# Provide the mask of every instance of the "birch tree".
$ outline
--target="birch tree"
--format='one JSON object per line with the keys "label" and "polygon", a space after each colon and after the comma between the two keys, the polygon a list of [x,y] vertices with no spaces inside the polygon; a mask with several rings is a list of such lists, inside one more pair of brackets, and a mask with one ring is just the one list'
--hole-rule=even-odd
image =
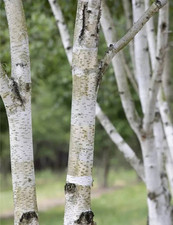
{"label": "birch tree", "polygon": [[13,194],[14,204],[14,224],[17,225],[28,225],[26,224],[38,225],[38,217],[36,197],[35,182],[33,155],[32,130],[31,113],[31,84],[30,65],[29,50],[28,37],[24,12],[22,2],[21,0],[4,0],[9,29],[11,54],[11,77],[8,77],[1,64],[0,69],[0,94],[5,106],[9,124],[10,138],[11,164],[12,174]]}
{"label": "birch tree", "polygon": [[[96,107],[96,116],[97,118],[100,122],[111,139],[118,148],[123,154],[126,159],[135,170],[139,177],[143,180],[144,180],[144,169],[142,164],[138,158],[135,153],[131,148],[125,141],[117,131],[116,129],[108,118],[104,113],[99,104],[97,102]],[[58,2],[51,0],[49,0],[50,5],[56,21],[58,28],[60,32],[62,42],[70,65],[72,64],[72,47],[71,49],[72,44],[70,42],[70,34],[66,25],[62,11]],[[136,84],[134,84],[135,88],[137,88]],[[66,50],[68,47],[68,51]]]}
{"label": "birch tree", "polygon": [[[75,123],[78,127],[77,131],[84,128],[86,129],[86,123],[90,125],[91,118],[88,122],[87,119],[86,112],[80,109],[87,109],[87,101],[83,102],[83,106],[77,107],[76,104],[76,98],[77,93],[80,100],[85,99],[85,94],[83,90],[82,97],[80,94],[84,84],[78,81],[79,87],[76,83],[74,73],[73,74],[73,92],[75,91],[75,95],[73,94],[72,109],[71,140],[70,145],[69,166],[67,178],[67,183],[65,187],[66,193],[66,201],[65,224],[72,224],[76,223],[81,224],[93,224],[93,213],[90,207],[90,191],[85,193],[82,200],[76,195],[82,192],[78,191],[86,185],[89,190],[92,182],[92,174],[90,173],[81,173],[80,165],[82,160],[82,166],[87,164],[85,163],[87,156],[90,163],[89,170],[90,172],[92,169],[93,153],[93,148],[94,132],[91,132],[92,136],[87,146],[91,147],[90,143],[92,143],[91,151],[87,151],[91,153],[91,159],[85,152],[87,148],[84,148],[86,144],[82,130],[78,136],[74,130],[74,117],[75,119]],[[104,32],[108,35],[107,40],[109,47],[104,58],[97,64],[97,53],[92,55],[95,59],[91,61],[95,63],[94,65],[99,71],[93,69],[92,72],[95,72],[93,83],[91,86],[89,80],[90,77],[87,73],[88,80],[85,84],[85,90],[91,87],[96,88],[96,92],[93,96],[92,106],[95,108],[95,99],[96,101],[98,87],[100,83],[101,77],[114,56],[116,54],[126,45],[130,42],[137,33],[155,12],[157,12],[160,8],[166,4],[166,1],[153,3],[153,4],[133,26],[130,30],[124,37],[114,44],[116,38],[112,36],[112,32]],[[91,20],[87,13],[91,13],[95,10],[87,10],[88,4],[86,0],[82,8],[81,7],[82,3],[78,3],[78,11],[76,21],[76,26],[74,38],[74,47],[75,55],[73,52],[73,62],[77,63],[76,58],[76,47],[79,48],[77,52],[78,53],[78,64],[76,65],[72,63],[72,69],[75,65],[75,73],[79,73],[87,64],[89,55],[87,46],[83,45],[85,42],[90,44],[91,37],[87,40],[90,31],[88,24]],[[124,60],[122,54],[119,54],[120,62],[116,58],[114,68],[118,75],[116,77],[120,93],[123,106],[128,120],[135,132],[141,143],[146,134],[140,126],[144,126],[136,112],[135,107],[132,103],[132,99],[128,90],[128,85],[124,73],[127,73],[136,89],[136,84],[135,80],[132,76],[127,65],[123,69],[122,67],[118,68],[118,64]],[[154,171],[156,176],[157,184],[153,192],[150,191],[148,195],[150,199],[154,204],[155,198],[159,197],[158,203],[160,207],[158,211],[155,204],[151,206],[149,205],[149,219],[151,224],[162,224],[164,219],[169,224],[171,224],[170,207],[167,203],[164,193],[157,196],[157,187],[164,188],[160,183],[160,175],[157,167]],[[112,140],[118,145],[118,140],[123,143],[115,128],[111,126],[107,126],[110,122],[101,112],[99,105],[97,105],[97,115],[110,136],[111,138],[111,133],[114,133]],[[140,88],[139,93],[143,107],[144,114],[148,104],[146,96],[146,91],[141,83],[141,88],[144,89],[144,94]],[[143,79],[142,83],[147,81],[149,86],[150,73],[149,60],[147,55],[148,62],[147,67],[149,72],[146,73],[146,81],[142,76],[142,70],[140,79]],[[105,19],[108,15],[106,11],[103,21],[103,27],[112,29],[112,25],[108,25],[111,19]],[[54,13],[55,17],[58,15],[56,7],[60,7],[55,2],[50,0],[50,3]],[[151,176],[148,175],[147,167],[145,169],[145,176],[147,173],[146,184],[147,187],[151,185],[150,180]],[[124,148],[127,156],[128,148],[126,144],[119,146],[120,150]],[[81,144],[80,140],[75,143],[72,141],[76,139],[81,136],[83,140]],[[144,144],[140,144],[142,148],[149,150]],[[87,199],[86,207],[81,207]],[[153,159],[157,166],[157,157]],[[72,220],[67,221],[71,213]],[[96,36],[92,31],[89,36]],[[98,27],[97,26],[93,20],[93,27]],[[147,52],[147,42],[144,51]],[[68,33],[65,40],[69,40]],[[71,204],[75,205],[71,211]],[[73,110],[77,109],[79,115]],[[156,71],[162,69],[156,67]],[[168,207],[168,212],[165,211],[166,207]],[[79,199],[81,205],[77,204]],[[81,35],[83,39],[82,42],[80,39]],[[153,77],[153,84],[156,75]],[[104,6],[102,10],[104,11],[106,7]],[[83,51],[81,55],[80,55],[82,47]],[[88,112],[93,112],[90,108]],[[86,52],[84,58],[83,56],[84,52]],[[85,68],[86,72],[89,67]],[[101,3],[97,2],[97,6]],[[73,175],[69,174],[73,171]],[[154,149],[154,154],[157,154]],[[63,35],[61,31],[61,38]],[[141,70],[140,66],[138,65],[139,69]],[[75,162],[77,158],[78,163]],[[67,190],[69,186],[70,191]],[[58,29],[61,29],[60,25]],[[75,170],[73,167],[75,164]],[[159,215],[160,211],[162,215]],[[98,19],[99,12],[97,16]],[[134,167],[134,162],[132,164]],[[80,171],[76,173],[75,171]],[[93,49],[89,51],[93,51]]]}

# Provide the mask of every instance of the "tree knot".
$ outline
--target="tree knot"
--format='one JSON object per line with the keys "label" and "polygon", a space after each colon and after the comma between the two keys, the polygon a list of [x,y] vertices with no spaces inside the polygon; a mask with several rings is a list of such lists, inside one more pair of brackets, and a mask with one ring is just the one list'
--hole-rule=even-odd
{"label": "tree knot", "polygon": [[70,194],[75,193],[76,189],[76,185],[73,183],[66,183],[64,189],[66,194],[67,193],[72,193]]}
{"label": "tree knot", "polygon": [[94,225],[95,224],[93,220],[94,214],[92,211],[85,211],[87,212],[82,212],[79,217],[79,219],[74,222],[81,225],[83,224],[87,224]]}
{"label": "tree knot", "polygon": [[20,223],[25,224],[27,223],[27,225],[29,221],[34,218],[37,220],[38,220],[38,217],[35,211],[28,211],[30,212],[23,213],[20,219]]}

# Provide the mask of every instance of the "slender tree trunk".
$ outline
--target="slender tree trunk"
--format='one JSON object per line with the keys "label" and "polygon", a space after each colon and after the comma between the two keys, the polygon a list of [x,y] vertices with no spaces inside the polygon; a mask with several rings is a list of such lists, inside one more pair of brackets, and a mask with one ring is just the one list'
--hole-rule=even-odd
{"label": "slender tree trunk", "polygon": [[[126,30],[129,30],[132,26],[133,17],[132,14],[132,9],[130,1],[126,0],[121,1],[123,2],[123,6],[125,15],[126,23]],[[135,64],[134,59],[135,61],[134,52],[134,41],[132,40],[129,44],[130,55],[133,68],[134,72],[135,70]]]}
{"label": "slender tree trunk", "polygon": [[70,145],[67,178],[65,188],[65,199],[66,197],[64,224],[66,225],[79,224],[93,224],[93,218],[94,214],[91,210],[90,195],[92,183],[93,182],[92,177],[93,157],[94,145],[95,121],[95,115],[96,93],[97,88],[98,66],[97,56],[98,48],[98,37],[100,14],[100,0],[85,1],[81,0],[78,3],[75,30],[72,65],[73,83],[72,103],[71,124],[71,130]]}
{"label": "slender tree trunk", "polygon": [[110,167],[110,151],[108,149],[104,149],[103,156],[103,180],[102,187],[104,188],[108,187],[108,178]]}
{"label": "slender tree trunk", "polygon": [[21,0],[5,0],[5,6],[9,28],[11,49],[12,74],[11,78],[8,78],[2,68],[0,68],[1,78],[1,84],[0,89],[2,98],[6,108],[9,125],[10,137],[11,162],[12,174],[13,192],[14,204],[14,225],[26,225],[30,224],[34,225],[38,225],[38,216],[36,199],[35,182],[33,155],[32,130],[31,113],[31,83],[30,68],[29,49],[26,25],[23,8]]}
{"label": "slender tree trunk", "polygon": [[143,152],[144,164],[146,183],[147,190],[148,194],[148,200],[147,198],[148,203],[149,215],[149,224],[152,225],[164,225],[162,224],[172,225],[171,216],[171,211],[170,202],[167,201],[167,190],[165,190],[163,185],[161,182],[160,174],[158,166],[157,155],[157,151],[156,153],[155,148],[154,137],[152,133],[145,138],[147,139],[143,139],[141,144]]}
{"label": "slender tree trunk", "polygon": [[[148,100],[148,91],[150,75],[151,74],[149,62],[148,47],[146,32],[146,26],[144,26],[139,33],[135,36],[134,41],[134,47],[135,63],[135,67],[136,77],[139,89],[139,95],[142,108],[143,112],[147,111],[146,110],[146,104]],[[133,4],[133,21],[136,22],[144,12],[144,0],[132,0]]]}

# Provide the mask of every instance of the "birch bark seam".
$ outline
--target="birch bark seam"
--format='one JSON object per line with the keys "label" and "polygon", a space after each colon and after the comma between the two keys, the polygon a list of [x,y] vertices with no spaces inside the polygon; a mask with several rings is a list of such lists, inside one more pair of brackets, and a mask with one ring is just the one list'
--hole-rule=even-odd
{"label": "birch bark seam", "polygon": [[31,84],[30,67],[29,48],[27,31],[25,19],[22,2],[21,0],[12,0],[14,1],[4,0],[10,36],[11,59],[12,65],[12,71],[11,78],[8,78],[1,68],[0,70],[2,83],[0,88],[2,89],[1,94],[6,110],[8,119],[10,135],[11,164],[12,170],[13,197],[14,199],[14,225],[26,225],[30,224],[34,225],[38,225],[38,215],[36,199],[35,180],[33,158],[32,128],[31,115]]}

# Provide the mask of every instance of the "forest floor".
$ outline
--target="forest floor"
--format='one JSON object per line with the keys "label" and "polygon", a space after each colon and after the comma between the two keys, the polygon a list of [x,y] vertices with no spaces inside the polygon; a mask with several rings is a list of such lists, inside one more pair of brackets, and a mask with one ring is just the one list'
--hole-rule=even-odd
{"label": "forest floor", "polygon": [[[54,212],[55,208],[59,207],[63,212],[64,204],[65,201],[64,196],[64,184],[65,174],[53,174],[49,171],[45,171],[40,173],[36,174],[37,194],[38,205],[38,209],[41,215],[41,217],[45,215],[45,213],[50,212]],[[121,192],[131,196],[130,190],[141,188],[141,182],[137,179],[136,174],[132,171],[122,171],[116,172],[114,171],[109,174],[108,183],[109,187],[105,188],[101,188],[100,185],[101,181],[99,176],[95,176],[94,186],[92,189],[92,197],[91,195],[92,202],[98,202],[96,201],[102,202],[103,200],[104,205],[110,204],[112,200],[107,202],[107,198],[112,195],[118,197]],[[2,224],[9,224],[13,217],[13,203],[11,187],[11,179],[9,174],[9,185],[5,185],[1,188],[0,193],[0,220]],[[125,197],[123,193],[122,198],[124,198],[120,201],[125,201]],[[97,206],[96,209],[97,211]]]}
{"label": "forest floor", "polygon": [[[46,211],[53,208],[57,206],[63,206],[65,202],[65,200],[64,195],[63,197],[57,198],[53,198],[45,199],[40,202],[38,202],[38,211],[41,212]],[[120,184],[112,187],[101,187],[93,190],[91,196],[92,199],[95,199],[100,197],[104,194],[111,193],[115,191],[116,190],[122,189],[122,188],[126,187],[126,184]],[[0,213],[0,219],[12,218],[13,216],[13,210],[10,210],[3,213]],[[132,182],[131,184],[128,184],[128,186],[132,186],[137,184],[137,180],[136,182]]]}

